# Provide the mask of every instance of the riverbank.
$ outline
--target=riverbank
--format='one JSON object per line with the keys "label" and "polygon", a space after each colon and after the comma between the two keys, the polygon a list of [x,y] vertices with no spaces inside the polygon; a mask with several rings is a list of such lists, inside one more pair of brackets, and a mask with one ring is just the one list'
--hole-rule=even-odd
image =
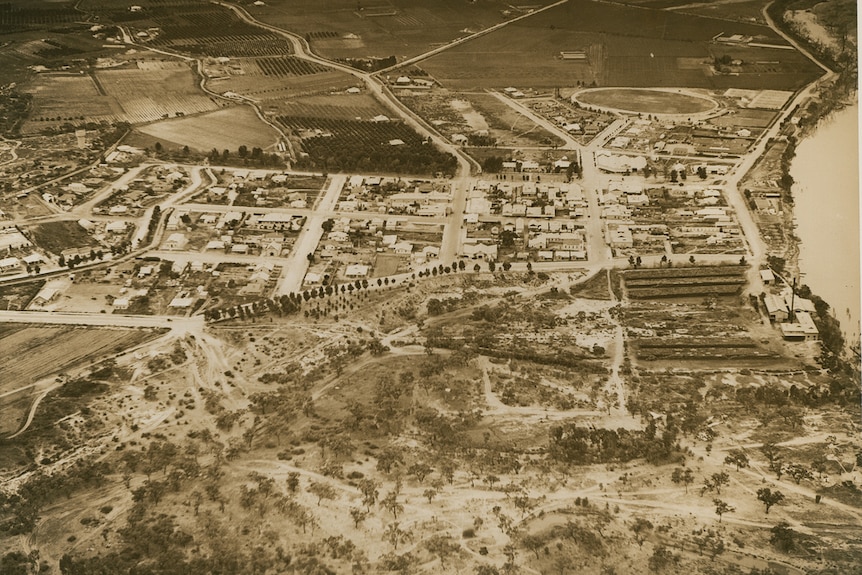
{"label": "riverbank", "polygon": [[[759,162],[760,175],[771,172],[781,191],[781,210],[770,220],[762,215],[757,219],[768,248],[770,265],[783,268],[787,277],[802,277],[802,283],[809,283],[801,291],[818,303],[817,321],[823,343],[822,366],[859,376],[859,306],[851,304],[853,290],[859,291],[858,165],[857,154],[846,149],[850,145],[856,148],[856,140],[845,138],[843,146],[830,147],[829,142],[834,136],[820,132],[820,140],[815,140],[819,129],[829,125],[830,119],[840,114],[856,114],[857,104],[855,54],[839,55],[824,52],[790,27],[780,26],[839,74],[834,79],[823,84],[814,97],[792,115],[780,138],[769,146],[774,151],[770,160],[769,148]],[[843,233],[831,237],[831,243],[819,242],[824,236],[823,231],[833,226],[834,217],[857,216],[855,220],[842,226]],[[777,24],[781,19],[777,7],[788,3],[778,0],[769,8]],[[836,154],[853,153],[853,159],[840,163],[835,161]],[[834,283],[844,283],[844,296],[836,294]],[[834,313],[823,297],[839,305]],[[854,306],[856,313],[840,313]],[[839,269],[844,275],[836,282],[835,278]],[[847,192],[849,179],[856,183],[849,186],[854,193]],[[823,202],[828,192],[833,202]],[[843,189],[845,194],[836,193],[836,189]],[[794,174],[800,178],[799,185],[795,181]],[[797,158],[801,150],[806,156]],[[839,204],[836,195],[845,201]],[[847,249],[849,242],[854,249]],[[821,298],[812,291],[820,292]],[[805,190],[812,191],[803,196]]]}

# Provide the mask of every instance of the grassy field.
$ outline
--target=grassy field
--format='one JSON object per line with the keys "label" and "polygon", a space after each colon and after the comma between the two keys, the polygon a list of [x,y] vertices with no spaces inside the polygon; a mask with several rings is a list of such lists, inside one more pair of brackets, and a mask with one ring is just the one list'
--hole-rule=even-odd
{"label": "grassy field", "polygon": [[258,147],[265,149],[275,144],[279,136],[276,131],[262,122],[249,106],[236,106],[208,113],[190,117],[162,121],[137,128],[141,133],[178,146],[188,146],[192,149],[206,152],[214,148],[220,150],[226,149],[235,150],[243,144],[249,148]]}
{"label": "grassy field", "polygon": [[[446,86],[456,88],[509,86],[550,88],[595,82],[601,86],[648,86],[713,88],[742,87],[789,89],[798,87],[813,78],[817,72],[813,64],[795,51],[754,48],[734,48],[732,54],[727,46],[710,43],[713,37],[720,34],[743,34],[770,43],[785,44],[769,27],[747,23],[729,23],[725,20],[582,0],[572,1],[452,49],[423,62],[421,66]],[[725,53],[748,62],[771,62],[769,66],[734,76],[712,74],[708,63]],[[560,51],[582,50],[587,54],[587,60],[561,60]]]}
{"label": "grassy field", "polygon": [[7,394],[0,399],[0,435],[12,431],[18,427],[22,413],[27,409],[34,392],[33,388],[15,391],[54,374],[58,374],[103,356],[116,353],[147,340],[155,334],[151,331],[126,329],[90,328],[67,326],[31,326],[6,324],[0,328],[0,394]]}
{"label": "grassy field", "polygon": [[657,114],[691,114],[704,112],[714,108],[715,104],[709,100],[688,94],[651,90],[623,89],[603,89],[578,93],[578,100],[584,103],[609,108],[620,109],[640,113]]}

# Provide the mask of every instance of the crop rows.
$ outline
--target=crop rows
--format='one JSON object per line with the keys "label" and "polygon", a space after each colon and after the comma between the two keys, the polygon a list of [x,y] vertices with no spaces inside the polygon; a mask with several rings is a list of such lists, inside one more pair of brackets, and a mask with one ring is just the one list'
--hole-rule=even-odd
{"label": "crop rows", "polygon": [[631,342],[640,349],[690,348],[752,348],[757,347],[756,343],[751,339],[746,337],[697,337],[687,338],[661,338],[635,339]]}
{"label": "crop rows", "polygon": [[733,285],[724,284],[720,285],[698,285],[627,288],[629,298],[634,299],[651,299],[685,297],[706,297],[713,296],[715,297],[736,295],[740,290],[741,285]]}
{"label": "crop rows", "polygon": [[743,276],[702,276],[698,277],[656,278],[632,279],[626,278],[626,286],[629,288],[648,287],[671,286],[696,285],[720,285],[724,284],[735,285],[745,284],[746,280]]}
{"label": "crop rows", "polygon": [[300,76],[313,74],[327,71],[327,68],[321,65],[305,61],[292,56],[278,58],[265,58],[257,60],[256,63],[259,67],[265,76]]}
{"label": "crop rows", "polygon": [[700,267],[674,268],[627,270],[623,274],[626,280],[644,278],[677,278],[684,277],[688,278],[710,276],[744,276],[746,269],[744,266],[702,266]]}
{"label": "crop rows", "polygon": [[665,360],[669,359],[688,360],[765,359],[776,357],[774,353],[764,349],[753,347],[724,347],[720,348],[651,348],[638,354],[639,359],[650,361],[655,360]]}
{"label": "crop rows", "polygon": [[70,7],[47,8],[29,7],[23,8],[9,4],[1,4],[0,9],[0,29],[19,29],[24,26],[49,25],[73,22],[81,18],[81,14]]}
{"label": "crop rows", "polygon": [[[329,170],[356,171],[381,171],[393,173],[426,174],[442,173],[453,174],[457,163],[454,157],[438,150],[432,145],[426,142],[408,126],[400,122],[376,122],[293,116],[279,116],[278,121],[302,137],[302,146],[309,155],[310,162],[317,168]],[[404,144],[390,145],[391,140],[401,140]]]}

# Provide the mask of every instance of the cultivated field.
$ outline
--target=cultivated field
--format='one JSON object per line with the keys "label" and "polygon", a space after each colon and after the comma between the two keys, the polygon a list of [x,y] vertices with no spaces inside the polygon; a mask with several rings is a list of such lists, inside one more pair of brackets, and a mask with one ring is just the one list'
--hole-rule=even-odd
{"label": "cultivated field", "polygon": [[[0,436],[14,430],[20,425],[21,411],[26,409],[34,389],[16,391],[54,374],[62,373],[75,367],[104,356],[116,353],[142,342],[153,336],[153,331],[122,329],[34,326],[15,326],[8,324],[0,327],[0,414]],[[12,402],[1,394],[16,392],[7,396]]]}
{"label": "cultivated field", "polygon": [[149,136],[180,146],[188,146],[192,149],[207,152],[213,149],[222,150],[226,149],[234,150],[243,145],[249,148],[258,147],[266,150],[277,142],[279,135],[275,130],[261,121],[249,106],[235,106],[216,111],[189,117],[161,121],[139,127],[138,131]]}
{"label": "cultivated field", "polygon": [[132,123],[147,122],[170,116],[198,113],[218,109],[219,105],[201,91],[193,74],[188,65],[180,62],[164,62],[157,66],[148,63],[144,68],[108,70],[100,71],[96,76],[102,91],[116,100],[121,108],[124,119]]}
{"label": "cultivated field", "polygon": [[[421,66],[445,85],[451,87],[501,87],[506,86],[550,88],[595,82],[601,86],[644,86],[722,88],[726,87],[795,88],[814,78],[818,71],[809,61],[795,51],[720,45],[711,43],[713,37],[720,34],[742,34],[768,43],[785,44],[769,27],[655,10],[642,9],[585,0],[574,0],[500,30],[454,48],[423,62]],[[709,62],[725,53],[758,66],[736,75],[714,75],[709,66],[695,63]],[[584,51],[585,60],[562,60],[560,51]]]}
{"label": "cultivated field", "polygon": [[332,119],[324,117],[279,116],[278,121],[293,132],[309,156],[306,160],[310,167],[323,170],[356,171],[381,171],[386,173],[425,175],[440,172],[447,175],[454,174],[456,162],[454,157],[438,150],[426,142],[406,124],[398,121],[377,122],[356,120]]}
{"label": "cultivated field", "polygon": [[363,94],[323,94],[310,97],[288,99],[280,103],[279,108],[284,116],[300,116],[350,120],[369,120],[379,115],[392,116],[391,112],[371,95]]}
{"label": "cultivated field", "polygon": [[33,95],[32,110],[23,128],[24,133],[40,130],[47,126],[61,124],[68,122],[75,123],[83,119],[90,121],[112,121],[121,115],[122,111],[114,100],[100,92],[92,75],[39,74],[25,90]]}
{"label": "cultivated field", "polygon": [[714,109],[716,105],[714,101],[687,93],[678,93],[667,91],[636,89],[599,89],[582,91],[577,94],[578,101],[584,104],[645,114],[695,114],[704,112]]}
{"label": "cultivated field", "polygon": [[[353,0],[301,0],[294,2],[268,2],[262,6],[248,6],[249,12],[257,18],[303,35],[310,39],[312,48],[328,58],[344,58],[388,57],[394,55],[401,59],[432,49],[436,46],[503,21],[508,17],[522,14],[520,9],[500,0],[488,0],[480,2],[464,2],[460,0],[442,0],[434,3],[432,10],[424,0],[396,0],[358,4]],[[548,0],[541,0],[530,4],[536,6],[548,3]]]}

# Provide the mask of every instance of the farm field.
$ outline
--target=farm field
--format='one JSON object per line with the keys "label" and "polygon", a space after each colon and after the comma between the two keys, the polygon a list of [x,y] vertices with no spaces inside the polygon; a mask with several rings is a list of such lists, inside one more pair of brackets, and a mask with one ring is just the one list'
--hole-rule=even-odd
{"label": "farm field", "polygon": [[174,144],[205,152],[214,148],[220,150],[234,150],[243,144],[249,148],[258,147],[266,150],[278,141],[279,135],[275,130],[261,121],[249,106],[234,106],[232,107],[194,116],[160,121],[136,128],[143,134]]}
{"label": "farm field", "polygon": [[122,110],[124,118],[131,123],[141,123],[179,114],[192,114],[218,109],[219,105],[201,91],[191,70],[188,65],[180,62],[163,62],[157,65],[151,63],[143,64],[138,69],[121,69],[100,71],[96,77],[104,93],[116,99]]}
{"label": "farm field", "polygon": [[74,123],[82,119],[93,121],[112,121],[122,115],[122,110],[114,99],[100,92],[92,76],[76,74],[40,74],[27,86],[26,91],[33,96],[32,110],[22,130],[25,134],[34,132],[49,126],[70,122]]}
{"label": "farm field", "polygon": [[[507,17],[503,12],[516,16],[521,13],[517,8],[500,0],[487,0],[480,2],[464,2],[460,0],[443,0],[435,3],[432,10],[422,0],[395,0],[357,5],[354,0],[327,0],[323,2],[308,0],[290,1],[276,0],[263,6],[248,6],[249,13],[260,20],[300,34],[309,39],[313,50],[328,58],[359,58],[396,56],[399,60],[425,52],[441,44],[504,21]],[[539,6],[550,2],[541,0],[531,6]]]}
{"label": "farm field", "polygon": [[279,102],[279,110],[285,116],[298,116],[353,120],[370,120],[376,116],[393,114],[388,109],[371,95],[363,94],[322,94],[317,96],[292,98]]}
{"label": "farm field", "polygon": [[[0,395],[37,382],[56,373],[61,373],[99,357],[116,353],[145,341],[156,334],[152,331],[125,329],[31,326],[14,326],[7,324],[0,328]],[[30,394],[23,391],[9,396],[15,401],[11,412],[6,410],[7,400],[0,400],[0,435],[16,429],[20,422],[21,411],[27,408]]]}
{"label": "farm field", "polygon": [[[718,45],[710,42],[718,34],[743,34],[770,43],[785,44],[769,27],[745,23],[729,25],[727,21],[658,10],[642,9],[582,0],[574,0],[435,56],[421,63],[422,67],[449,88],[516,86],[520,88],[551,88],[595,81],[600,86],[729,88],[736,87],[795,89],[817,75],[818,69],[796,51]],[[706,64],[725,53],[758,66],[744,70],[738,75],[715,75]],[[560,51],[585,51],[587,60],[562,60]]]}
{"label": "farm field", "polygon": [[375,122],[355,120],[333,119],[326,117],[279,116],[278,121],[293,132],[308,156],[305,160],[309,167],[322,170],[355,171],[379,171],[396,174],[428,175],[440,172],[446,175],[454,175],[456,161],[454,157],[438,150],[426,142],[406,124],[396,121]]}
{"label": "farm field", "polygon": [[577,99],[582,103],[606,108],[619,109],[637,113],[654,114],[693,114],[705,112],[715,108],[716,104],[708,99],[700,97],[687,93],[676,93],[667,91],[627,89],[599,89],[585,91],[577,93]]}

